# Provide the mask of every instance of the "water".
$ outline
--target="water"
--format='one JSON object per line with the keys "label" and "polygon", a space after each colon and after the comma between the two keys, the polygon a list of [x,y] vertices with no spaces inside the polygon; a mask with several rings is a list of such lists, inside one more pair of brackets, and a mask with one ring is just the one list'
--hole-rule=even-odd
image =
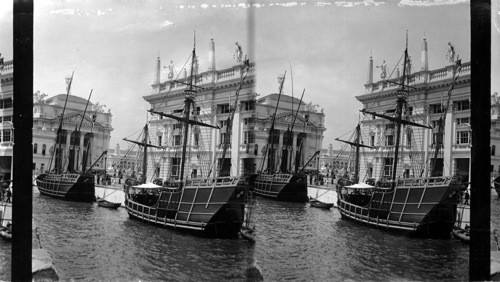
{"label": "water", "polygon": [[[34,221],[40,232],[42,245],[51,255],[61,280],[150,281],[246,281],[245,272],[256,258],[266,281],[299,281],[376,280],[380,281],[395,280],[468,280],[468,247],[457,240],[418,239],[374,229],[341,219],[337,209],[327,211],[310,207],[306,204],[286,203],[257,198],[253,216],[256,227],[256,245],[242,239],[209,239],[151,225],[129,219],[124,207],[114,210],[99,207],[94,203],[66,202],[40,195],[35,187],[33,203]],[[10,255],[10,244],[0,241],[0,269],[6,269]],[[499,224],[500,202],[493,190],[492,195],[492,221]],[[0,279],[9,279],[3,270]]]}

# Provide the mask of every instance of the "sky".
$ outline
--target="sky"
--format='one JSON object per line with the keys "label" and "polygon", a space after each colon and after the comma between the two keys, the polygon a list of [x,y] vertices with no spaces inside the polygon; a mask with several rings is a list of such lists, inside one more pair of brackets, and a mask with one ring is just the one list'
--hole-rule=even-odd
{"label": "sky", "polygon": [[[390,73],[404,52],[406,31],[408,31],[408,51],[413,60],[414,71],[421,70],[420,57],[423,36],[427,39],[429,51],[429,69],[443,68],[446,63],[447,42],[452,42],[463,63],[470,61],[470,19],[469,2],[461,0],[411,1],[316,1],[284,2],[264,0],[247,3],[242,0],[171,1],[59,0],[59,1],[35,1],[34,30],[34,91],[38,90],[51,96],[65,92],[65,77],[75,72],[71,93],[86,99],[93,88],[92,102],[106,105],[113,115],[110,148],[119,142],[123,149],[127,145],[121,140],[138,131],[146,121],[149,105],[142,97],[151,94],[158,54],[163,68],[173,60],[178,71],[192,51],[194,29],[201,72],[208,69],[208,43],[213,37],[216,47],[216,64],[218,69],[225,69],[235,64],[233,54],[236,40],[241,45],[245,54],[256,63],[257,77],[256,91],[261,97],[278,91],[278,75],[288,71],[283,93],[299,97],[305,88],[304,102],[320,105],[326,115],[323,149],[331,143],[339,148],[334,139],[349,132],[356,126],[362,104],[354,98],[363,94],[367,77],[369,57],[373,57],[375,67],[385,60]],[[492,78],[500,76],[500,42],[499,0],[492,0]],[[12,7],[0,0],[0,38],[12,38]],[[9,61],[12,57],[12,41],[1,40],[0,53]],[[500,81],[492,80],[492,92],[500,92]],[[378,80],[381,72],[374,68],[374,79]]]}

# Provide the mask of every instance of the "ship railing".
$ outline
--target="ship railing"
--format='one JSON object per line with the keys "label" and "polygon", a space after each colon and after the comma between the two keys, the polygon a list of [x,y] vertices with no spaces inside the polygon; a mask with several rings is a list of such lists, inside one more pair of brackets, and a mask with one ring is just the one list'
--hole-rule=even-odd
{"label": "ship railing", "polygon": [[398,182],[398,187],[419,186],[431,186],[448,185],[453,179],[453,177],[429,177],[425,178],[409,178],[399,179]]}

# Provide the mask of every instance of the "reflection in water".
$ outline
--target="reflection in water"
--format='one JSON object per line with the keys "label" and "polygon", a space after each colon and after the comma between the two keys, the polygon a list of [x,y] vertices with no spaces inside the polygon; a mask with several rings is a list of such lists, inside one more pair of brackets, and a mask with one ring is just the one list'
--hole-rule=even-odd
{"label": "reflection in water", "polygon": [[[43,246],[51,255],[61,280],[71,279],[128,281],[135,280],[189,281],[246,281],[245,270],[250,267],[255,255],[266,281],[305,280],[309,281],[362,280],[433,280],[437,279],[468,280],[468,246],[454,240],[417,239],[390,233],[341,219],[337,209],[327,210],[312,208],[307,204],[277,202],[257,197],[254,215],[257,243],[253,245],[242,239],[217,239],[200,237],[143,223],[129,218],[124,208],[113,210],[99,207],[94,203],[66,202],[43,196],[34,187],[34,223],[39,229]],[[0,270],[9,269],[10,244],[0,241]],[[500,213],[499,207],[500,202],[495,195],[492,199],[492,220]],[[6,271],[1,271],[0,280],[10,279],[10,275],[5,276]]]}

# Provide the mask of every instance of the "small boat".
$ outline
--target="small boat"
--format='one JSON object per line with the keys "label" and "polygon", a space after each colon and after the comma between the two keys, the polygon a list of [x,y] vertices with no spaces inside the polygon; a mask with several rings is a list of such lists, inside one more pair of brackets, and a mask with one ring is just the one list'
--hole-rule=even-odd
{"label": "small boat", "polygon": [[335,205],[332,203],[325,203],[318,200],[314,198],[310,197],[309,201],[312,208],[313,207],[324,209],[329,209],[333,207]]}
{"label": "small boat", "polygon": [[452,232],[453,237],[465,243],[469,243],[470,241],[470,233],[468,229],[456,228],[454,228]]}
{"label": "small boat", "polygon": [[96,196],[97,200],[97,204],[102,207],[116,209],[121,206],[121,203],[115,203],[108,201],[103,198]]}

